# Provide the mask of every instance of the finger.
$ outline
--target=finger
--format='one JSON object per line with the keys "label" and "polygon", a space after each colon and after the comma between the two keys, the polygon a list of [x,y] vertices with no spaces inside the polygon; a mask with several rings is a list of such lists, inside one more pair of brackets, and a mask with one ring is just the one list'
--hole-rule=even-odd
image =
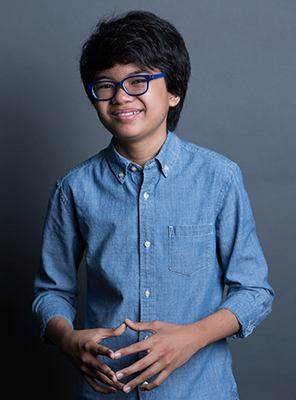
{"label": "finger", "polygon": [[117,389],[116,389],[113,387],[104,387],[98,384],[96,380],[95,379],[83,374],[82,376],[83,376],[86,381],[94,391],[102,393],[107,394],[117,393]]}
{"label": "finger", "polygon": [[[140,386],[140,390],[143,391],[149,391],[158,387],[163,383],[166,378],[170,375],[168,371],[166,370],[164,370],[160,372],[160,373],[156,378],[156,379],[149,383],[144,383]],[[147,379],[149,379],[148,377]]]}
{"label": "finger", "polygon": [[131,375],[138,372],[142,371],[151,365],[154,361],[152,357],[153,356],[147,355],[138,361],[128,367],[121,370],[116,373],[116,376],[119,380],[123,378]]}
{"label": "finger", "polygon": [[97,345],[93,354],[98,355],[105,356],[112,359],[114,358],[114,352],[110,349],[104,346],[100,345]]}
{"label": "finger", "polygon": [[99,344],[100,340],[101,342],[102,338],[100,338],[99,342],[93,341],[89,341],[83,344],[82,351],[97,357],[97,355],[101,355],[106,356],[112,359],[114,358],[114,352],[110,349],[106,347]]}
{"label": "finger", "polygon": [[109,377],[107,375],[96,369],[85,365],[80,371],[83,377],[87,380],[87,376],[92,382],[95,378],[95,380],[103,383],[106,385],[113,387],[120,390],[122,389],[123,385],[121,382],[117,382],[116,376],[114,381]]}
{"label": "finger", "polygon": [[83,349],[88,353],[96,357],[99,355],[106,356],[110,358],[113,358],[113,351],[110,349],[97,343],[91,342],[89,342],[85,344]]}
{"label": "finger", "polygon": [[154,333],[156,329],[155,324],[156,326],[155,321],[147,322],[134,322],[128,319],[125,319],[124,323],[125,321],[126,326],[135,331],[148,331]]}
{"label": "finger", "polygon": [[138,353],[142,351],[148,350],[150,346],[149,341],[149,339],[148,339],[133,344],[125,348],[120,349],[115,352],[114,357],[116,359],[124,357],[128,355]]}
{"label": "finger", "polygon": [[108,386],[116,388],[116,389],[121,390],[123,387],[124,386],[123,383],[119,382],[118,381],[114,382],[105,375],[102,373],[98,371],[95,371],[93,376],[96,380],[101,382]]}
{"label": "finger", "polygon": [[[89,370],[98,371],[104,374],[105,375],[114,382],[118,381],[117,380],[115,373],[113,372],[109,366],[98,359],[97,355],[101,353],[103,354],[107,351],[112,351],[106,348],[101,351],[98,349],[92,356],[90,353],[86,353],[81,359],[81,363],[80,367],[83,371],[84,368]],[[99,346],[102,347],[104,346]]]}
{"label": "finger", "polygon": [[158,381],[154,381],[148,384],[147,387],[144,383],[154,376],[160,372],[160,368],[159,363],[156,362],[141,374],[134,379],[124,385],[123,389],[123,392],[128,393],[132,390],[139,385],[142,385],[140,386],[145,388],[143,389],[149,390],[150,387],[155,387],[159,386],[168,375],[163,374],[162,379],[161,377]]}
{"label": "finger", "polygon": [[127,327],[127,326],[124,321],[122,324],[117,327],[108,329],[100,329],[100,331],[103,331],[102,337],[103,339],[109,337],[116,337],[122,335],[125,331]]}
{"label": "finger", "polygon": [[96,367],[96,370],[103,374],[107,377],[113,382],[116,382],[117,380],[117,379],[116,375],[114,371],[112,371],[110,367],[104,363],[98,360]]}

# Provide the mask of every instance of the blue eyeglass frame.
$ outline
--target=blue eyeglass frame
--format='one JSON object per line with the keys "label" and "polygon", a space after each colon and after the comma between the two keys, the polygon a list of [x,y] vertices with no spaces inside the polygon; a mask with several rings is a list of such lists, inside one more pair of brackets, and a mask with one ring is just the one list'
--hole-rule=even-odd
{"label": "blue eyeglass frame", "polygon": [[[152,80],[158,79],[162,77],[165,77],[167,75],[164,73],[157,73],[159,74],[145,75],[135,75],[124,78],[122,81],[118,82],[112,81],[113,80],[108,80],[98,81],[88,85],[87,88],[92,94],[96,101],[108,101],[114,98],[117,92],[117,88],[120,87],[130,96],[140,96],[144,94],[148,91],[149,87],[149,82]],[[145,78],[147,83],[147,87],[145,91],[143,93],[139,94],[132,94],[127,91],[123,84],[125,80],[132,78],[136,78],[138,77]],[[95,95],[93,88],[97,83],[111,83],[115,85],[115,88],[113,96],[107,99],[98,99]]]}

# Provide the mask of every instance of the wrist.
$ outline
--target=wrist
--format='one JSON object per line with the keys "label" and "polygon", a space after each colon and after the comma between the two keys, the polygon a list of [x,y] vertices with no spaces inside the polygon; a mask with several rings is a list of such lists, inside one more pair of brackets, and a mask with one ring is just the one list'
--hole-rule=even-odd
{"label": "wrist", "polygon": [[205,318],[197,322],[196,321],[196,326],[199,337],[202,347],[206,347],[208,345],[212,343],[226,338],[238,332],[240,328],[240,325],[235,315],[230,311],[225,309],[221,309]]}
{"label": "wrist", "polygon": [[70,324],[65,318],[61,317],[53,317],[48,323],[46,329],[46,334],[49,340],[58,347],[59,347],[61,351],[65,344],[69,341],[71,333],[73,333],[74,332]]}
{"label": "wrist", "polygon": [[209,336],[206,327],[204,323],[204,319],[196,322],[189,325],[190,326],[191,336],[191,340],[194,351],[195,352],[196,352],[205,347],[209,344]]}

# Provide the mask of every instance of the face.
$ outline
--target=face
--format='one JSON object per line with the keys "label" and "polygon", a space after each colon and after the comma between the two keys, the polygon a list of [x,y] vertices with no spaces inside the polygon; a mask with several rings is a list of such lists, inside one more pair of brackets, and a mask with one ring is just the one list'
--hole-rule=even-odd
{"label": "face", "polygon": [[[129,96],[122,88],[118,87],[116,95],[113,99],[106,101],[96,101],[95,104],[99,117],[104,126],[110,131],[114,138],[115,144],[119,144],[122,146],[138,143],[144,144],[153,139],[156,146],[161,142],[160,146],[164,143],[167,132],[166,124],[169,107],[173,107],[177,105],[179,101],[179,97],[172,94],[167,91],[164,77],[150,81],[148,91],[144,94],[140,96]],[[128,76],[140,74],[154,74],[163,72],[156,69],[148,69],[143,71],[136,64],[130,63],[125,65],[121,64],[117,64],[113,67],[106,70],[100,71],[95,75],[95,81],[102,79],[107,79],[119,82]]]}

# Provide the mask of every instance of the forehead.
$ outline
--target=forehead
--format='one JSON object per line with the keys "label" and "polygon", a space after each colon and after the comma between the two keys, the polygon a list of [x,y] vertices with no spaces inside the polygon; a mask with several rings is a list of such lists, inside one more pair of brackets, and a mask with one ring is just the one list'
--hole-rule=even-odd
{"label": "forehead", "polygon": [[116,64],[112,67],[104,70],[100,70],[96,72],[95,76],[95,80],[104,79],[109,79],[117,81],[120,81],[125,78],[129,76],[141,74],[150,74],[162,72],[160,70],[153,68],[154,69],[147,67],[141,67],[136,64],[132,63],[127,63],[129,64]]}

